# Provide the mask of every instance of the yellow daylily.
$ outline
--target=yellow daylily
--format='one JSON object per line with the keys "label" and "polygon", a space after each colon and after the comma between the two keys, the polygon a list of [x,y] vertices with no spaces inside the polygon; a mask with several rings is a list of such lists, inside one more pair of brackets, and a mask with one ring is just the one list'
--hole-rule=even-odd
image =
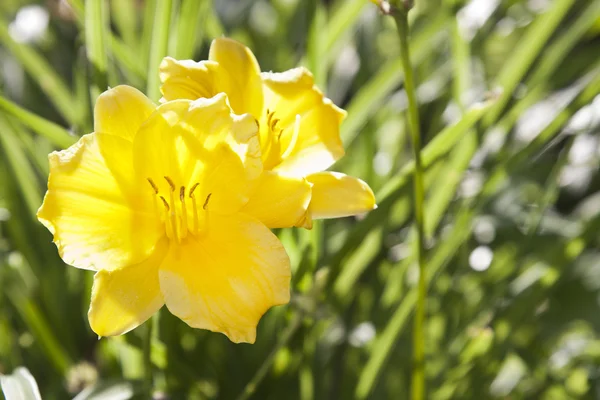
{"label": "yellow daylily", "polygon": [[165,304],[171,312],[193,327],[222,332],[235,342],[255,342],[256,326],[262,315],[272,306],[288,303],[290,294],[290,266],[288,257],[281,243],[260,220],[264,211],[261,207],[247,207],[249,195],[257,186],[264,185],[275,188],[264,201],[272,219],[300,218],[307,208],[311,194],[310,184],[302,179],[273,176],[263,178],[257,124],[249,114],[241,116],[232,113],[224,94],[205,99],[168,102],[157,107],[140,92],[128,86],[119,86],[102,94],[96,102],[94,133],[86,135],[68,149],[50,154],[50,173],[47,192],[37,217],[52,233],[60,254],[64,261],[77,267],[96,271],[88,317],[92,328],[100,337],[122,334],[140,325]]}
{"label": "yellow daylily", "polygon": [[[179,61],[167,56],[162,62],[160,68],[161,90],[164,100],[187,99],[193,100],[213,96],[220,92],[227,93],[232,109],[238,114],[251,113],[259,123],[261,152],[265,170],[270,171],[264,179],[271,179],[272,175],[304,178],[313,185],[313,198],[304,218],[291,224],[289,218],[285,220],[261,219],[269,227],[301,226],[310,227],[314,218],[333,218],[359,214],[375,208],[375,198],[369,186],[362,180],[333,172],[323,172],[345,154],[340,136],[340,126],[347,113],[334,105],[314,84],[313,75],[304,68],[296,68],[280,73],[261,73],[259,65],[250,49],[238,42],[227,38],[220,38],[213,41],[209,53],[209,60],[198,62],[187,60]],[[262,204],[269,194],[266,190],[256,190],[251,197],[250,205]]]}

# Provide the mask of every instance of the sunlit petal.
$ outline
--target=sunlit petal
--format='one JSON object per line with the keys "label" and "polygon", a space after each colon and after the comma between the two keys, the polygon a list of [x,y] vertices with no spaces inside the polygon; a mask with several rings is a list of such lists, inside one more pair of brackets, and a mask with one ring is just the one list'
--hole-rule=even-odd
{"label": "sunlit petal", "polygon": [[259,65],[251,50],[242,44],[234,40],[226,38],[218,38],[212,41],[209,53],[209,59],[218,63],[220,68],[217,69],[216,86],[217,92],[223,92],[227,94],[232,108],[235,113],[240,114],[249,113],[255,116],[259,116],[263,108],[263,99],[261,78]]}
{"label": "sunlit petal", "polygon": [[191,60],[176,60],[170,57],[165,57],[161,62],[159,71],[160,79],[162,84],[161,91],[165,100],[169,101],[179,99],[195,100],[199,98],[210,98],[220,92],[216,86],[218,63],[210,61],[195,62]]}
{"label": "sunlit petal", "polygon": [[165,256],[168,245],[167,241],[163,239],[157,245],[155,252],[146,260],[136,264],[111,271],[104,270],[97,272],[94,278],[90,308],[88,314],[90,325],[93,331],[100,336],[110,336],[123,334],[139,326],[161,308],[164,303],[163,297],[159,287],[158,268]]}
{"label": "sunlit petal", "polygon": [[271,171],[266,171],[261,177],[258,184],[249,201],[241,211],[247,214],[253,216],[258,219],[269,228],[279,228],[297,226],[303,226],[305,216],[311,197],[311,184],[302,178],[285,177]]}
{"label": "sunlit petal", "polygon": [[339,173],[335,172],[324,172],[309,175],[305,178],[313,184],[310,208],[311,215],[314,219],[325,218],[335,218],[356,215],[372,210],[376,207],[375,197],[369,186],[362,180]]}
{"label": "sunlit petal", "polygon": [[[224,94],[220,94],[210,99],[200,99],[193,102],[186,100],[173,101],[161,105],[140,130],[134,142],[133,155],[136,174],[154,182],[160,193],[171,193],[170,180],[179,194],[180,186],[189,192],[195,186],[194,194],[198,200],[198,206],[209,207],[213,212],[232,213],[238,210],[248,200],[247,193],[250,188],[246,167],[251,164],[257,170],[252,170],[252,176],[257,176],[260,172],[260,164],[240,156],[235,150],[241,150],[233,147],[243,144],[237,141],[237,136],[246,141],[244,145],[246,150],[259,145],[250,146],[249,142],[258,131],[251,117],[237,117],[231,114]],[[210,198],[210,205],[205,204]],[[168,195],[163,196],[168,200]]]}
{"label": "sunlit petal", "polygon": [[95,132],[100,132],[122,137],[123,138],[132,141],[137,131],[142,124],[155,109],[156,107],[143,93],[132,87],[123,85],[107,90],[98,97],[94,110],[94,128]]}
{"label": "sunlit petal", "polygon": [[258,221],[242,214],[226,217],[209,214],[209,229],[201,236],[188,238],[180,245],[173,245],[160,268],[160,284],[166,304],[171,312],[193,327],[225,333],[233,342],[255,342],[256,325],[263,314],[272,306],[288,303],[290,294],[290,266],[288,257],[277,237]]}
{"label": "sunlit petal", "polygon": [[[265,108],[274,113],[274,118],[278,119],[278,127],[282,129],[280,139],[281,143],[280,150],[284,160],[274,169],[296,176],[303,176],[310,173],[323,171],[344,155],[343,147],[340,137],[340,125],[346,114],[343,110],[337,107],[316,88],[312,75],[304,68],[296,68],[282,73],[263,73],[262,77],[264,86]],[[261,123],[265,124],[264,117]],[[263,130],[260,135],[265,135]],[[266,140],[261,136],[262,141]]]}
{"label": "sunlit petal", "polygon": [[[112,135],[90,134],[81,138],[77,143],[66,150],[49,154],[50,172],[47,192],[44,201],[38,213],[38,218],[54,235],[54,240],[61,256],[65,262],[80,268],[96,270],[104,269],[111,270],[142,261],[151,254],[160,235],[159,223],[152,208],[151,198],[137,191],[131,172],[131,143],[124,139]],[[113,174],[112,170],[121,170],[122,174]],[[99,147],[99,141],[103,146],[103,151]]]}

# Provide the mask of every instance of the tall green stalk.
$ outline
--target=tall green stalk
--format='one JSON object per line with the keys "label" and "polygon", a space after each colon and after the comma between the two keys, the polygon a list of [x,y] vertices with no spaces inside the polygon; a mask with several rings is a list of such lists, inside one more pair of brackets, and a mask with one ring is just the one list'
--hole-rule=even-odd
{"label": "tall green stalk", "polygon": [[408,13],[412,6],[412,0],[398,1],[396,6],[386,7],[385,11],[392,16],[395,20],[400,41],[400,52],[402,67],[405,76],[404,85],[408,100],[408,122],[412,144],[415,163],[415,172],[413,181],[414,187],[414,205],[417,234],[417,244],[419,273],[417,297],[413,333],[413,369],[411,385],[411,399],[420,400],[425,397],[425,335],[424,328],[427,286],[426,281],[425,240],[424,206],[424,186],[423,181],[424,171],[421,156],[421,139],[417,99],[408,41],[409,32],[408,19]]}
{"label": "tall green stalk", "polygon": [[152,396],[154,384],[153,377],[152,354],[152,342],[154,333],[154,326],[158,321],[158,315],[156,315],[146,322],[145,326],[146,330],[143,334],[142,351],[142,358],[144,375],[143,378],[145,395],[151,398]]}

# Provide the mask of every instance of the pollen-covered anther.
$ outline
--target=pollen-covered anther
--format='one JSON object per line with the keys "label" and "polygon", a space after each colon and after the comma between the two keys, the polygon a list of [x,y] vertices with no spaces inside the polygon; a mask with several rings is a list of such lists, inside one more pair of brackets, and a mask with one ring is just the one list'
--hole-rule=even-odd
{"label": "pollen-covered anther", "polygon": [[207,196],[203,205],[203,210],[206,210],[209,202],[212,195],[212,193],[209,193]]}
{"label": "pollen-covered anther", "polygon": [[153,189],[156,195],[157,194],[159,193],[159,189],[158,188],[151,178],[147,178],[147,180]]}

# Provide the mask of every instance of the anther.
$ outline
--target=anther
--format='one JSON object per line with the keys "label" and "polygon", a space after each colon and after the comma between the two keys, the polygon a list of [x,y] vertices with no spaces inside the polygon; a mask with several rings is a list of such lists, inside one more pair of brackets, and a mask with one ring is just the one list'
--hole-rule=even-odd
{"label": "anther", "polygon": [[199,183],[195,183],[191,188],[189,193],[189,197],[192,198],[193,198],[193,194],[196,188],[198,187]]}
{"label": "anther", "polygon": [[212,193],[209,193],[203,205],[203,209],[206,210],[210,199],[212,195]]}
{"label": "anther", "polygon": [[170,207],[168,203],[164,197],[163,196],[159,196],[162,201],[164,205],[168,212],[170,209]]}
{"label": "anther", "polygon": [[152,180],[153,179],[147,178],[147,180],[153,189],[156,195],[159,191],[158,188]]}
{"label": "anther", "polygon": [[176,187],[173,182],[168,176],[164,176],[164,178],[168,183],[172,191],[175,191]]}

